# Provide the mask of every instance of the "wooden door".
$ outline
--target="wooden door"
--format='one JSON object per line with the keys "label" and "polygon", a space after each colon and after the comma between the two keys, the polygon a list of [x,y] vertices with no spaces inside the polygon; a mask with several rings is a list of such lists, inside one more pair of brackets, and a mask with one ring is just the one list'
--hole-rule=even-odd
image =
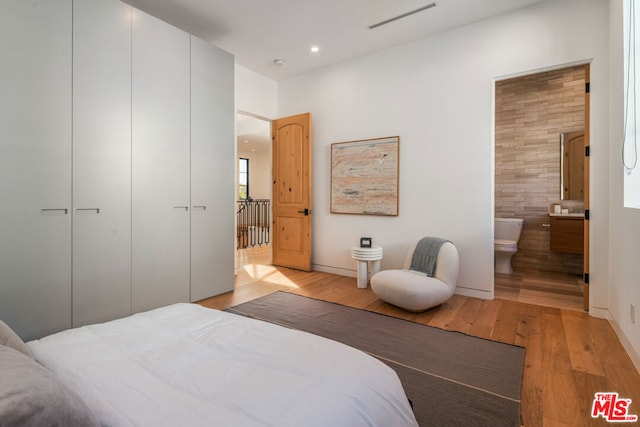
{"label": "wooden door", "polygon": [[563,134],[562,145],[562,154],[563,158],[562,171],[562,188],[564,200],[584,200],[584,190],[585,176],[584,172],[585,156],[585,139],[584,132],[569,132]]}
{"label": "wooden door", "polygon": [[585,212],[584,231],[584,255],[583,259],[584,279],[583,293],[584,305],[584,310],[589,311],[589,267],[590,211],[590,82],[590,67],[587,63],[585,67],[585,80],[586,84],[585,97],[585,123],[584,144],[585,148],[584,169],[584,208]]}
{"label": "wooden door", "polygon": [[311,167],[312,163],[311,113],[306,113],[276,120],[272,122],[273,201],[273,264],[306,271],[311,271],[311,250],[312,232],[311,221],[312,205]]}

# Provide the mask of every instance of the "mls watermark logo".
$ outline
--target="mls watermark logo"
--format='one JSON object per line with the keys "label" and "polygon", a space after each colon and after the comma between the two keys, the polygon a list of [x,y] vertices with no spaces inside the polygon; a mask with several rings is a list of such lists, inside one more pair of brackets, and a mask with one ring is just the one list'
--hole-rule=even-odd
{"label": "mls watermark logo", "polygon": [[636,422],[639,416],[635,415],[629,414],[629,407],[631,403],[631,399],[619,398],[618,392],[597,392],[595,396],[593,403],[591,415],[594,418],[602,417],[609,422]]}

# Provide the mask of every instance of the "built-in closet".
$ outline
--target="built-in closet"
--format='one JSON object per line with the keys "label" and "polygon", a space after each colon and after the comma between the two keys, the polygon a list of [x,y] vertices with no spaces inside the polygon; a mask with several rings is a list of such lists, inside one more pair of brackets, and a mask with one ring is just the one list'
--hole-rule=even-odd
{"label": "built-in closet", "polygon": [[131,131],[132,127],[131,104],[131,7],[116,0],[85,0],[73,2],[73,186],[73,244],[73,324],[77,326],[125,316],[131,313]]}
{"label": "built-in closet", "polygon": [[0,5],[0,92],[0,317],[27,340],[72,327],[109,320],[171,303],[194,301],[233,289],[234,140],[233,55],[117,0],[9,0]]}

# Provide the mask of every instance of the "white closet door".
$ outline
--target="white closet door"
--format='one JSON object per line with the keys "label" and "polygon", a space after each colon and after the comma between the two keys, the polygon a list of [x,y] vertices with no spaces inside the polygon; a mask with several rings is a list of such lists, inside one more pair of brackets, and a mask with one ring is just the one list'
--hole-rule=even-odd
{"label": "white closet door", "polygon": [[233,290],[234,282],[234,203],[235,140],[234,125],[235,121],[234,106],[234,60],[232,55],[198,38],[191,36],[191,198],[192,202],[191,221],[191,300],[196,301]]}
{"label": "white closet door", "polygon": [[132,8],[117,0],[84,0],[74,2],[73,57],[73,200],[74,207],[73,262],[73,327],[105,321],[131,314],[131,20]]}
{"label": "white closet door", "polygon": [[133,312],[137,312],[172,303],[189,301],[190,197],[190,112],[190,51],[188,34],[153,17],[134,9],[133,13],[132,124],[132,293]]}
{"label": "white closet door", "polygon": [[71,327],[71,63],[72,21],[71,0],[3,0],[0,9],[0,316],[26,341]]}

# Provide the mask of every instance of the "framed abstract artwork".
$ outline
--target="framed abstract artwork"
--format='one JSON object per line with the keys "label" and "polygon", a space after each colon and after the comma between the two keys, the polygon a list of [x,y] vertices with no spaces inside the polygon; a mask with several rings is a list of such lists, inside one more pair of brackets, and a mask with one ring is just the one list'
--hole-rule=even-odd
{"label": "framed abstract artwork", "polygon": [[398,215],[399,202],[398,198],[399,186],[399,136],[335,143],[331,144],[331,213],[371,215],[394,216]]}

